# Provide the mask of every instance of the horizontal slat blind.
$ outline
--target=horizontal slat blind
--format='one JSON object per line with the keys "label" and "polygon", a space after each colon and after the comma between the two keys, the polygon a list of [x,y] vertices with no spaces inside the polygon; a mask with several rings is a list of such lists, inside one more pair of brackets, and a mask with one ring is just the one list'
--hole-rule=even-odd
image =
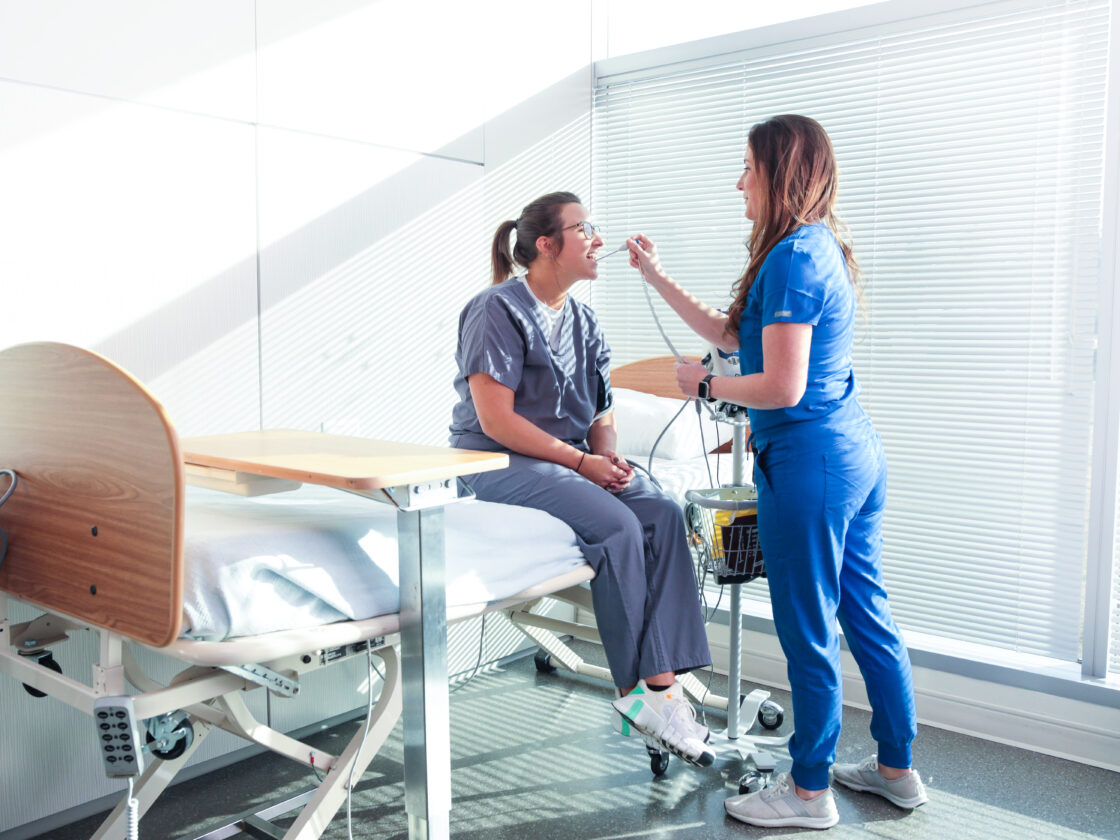
{"label": "horizontal slat blind", "polygon": [[[727,305],[731,284],[745,265],[748,227],[736,185],[750,125],[777,113],[805,113],[821,121],[834,141],[841,167],[840,214],[850,227],[866,278],[867,320],[858,328],[855,361],[865,404],[885,439],[891,470],[884,567],[895,615],[906,628],[1075,662],[1079,658],[1086,548],[1109,3],[1102,0],[987,5],[962,12],[746,52],[701,65],[678,65],[598,80],[593,119],[593,209],[612,247],[639,230],[658,243],[667,270],[696,296],[714,305]],[[591,295],[619,363],[665,352],[635,274],[621,256],[605,262]],[[698,341],[660,300],[659,314],[679,350],[698,351]]]}

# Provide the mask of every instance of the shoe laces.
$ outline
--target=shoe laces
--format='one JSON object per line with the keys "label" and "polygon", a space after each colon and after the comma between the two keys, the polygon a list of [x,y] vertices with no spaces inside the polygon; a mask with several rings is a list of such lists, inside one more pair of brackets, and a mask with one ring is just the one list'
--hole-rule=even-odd
{"label": "shoe laces", "polygon": [[774,777],[772,782],[763,789],[760,794],[761,798],[765,801],[770,801],[784,797],[791,792],[790,777],[788,773],[782,773]]}
{"label": "shoe laces", "polygon": [[666,706],[671,707],[666,717],[667,724],[680,731],[689,737],[703,740],[701,725],[697,723],[695,710],[690,703],[682,698],[673,697],[666,700]]}
{"label": "shoe laces", "polygon": [[877,756],[873,755],[870,756],[860,763],[859,768],[862,771],[871,771],[878,772]]}

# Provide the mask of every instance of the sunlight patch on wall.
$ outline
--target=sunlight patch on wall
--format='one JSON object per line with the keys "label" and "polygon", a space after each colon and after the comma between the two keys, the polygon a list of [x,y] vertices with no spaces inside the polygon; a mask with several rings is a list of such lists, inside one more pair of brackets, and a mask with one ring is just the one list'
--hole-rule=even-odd
{"label": "sunlight patch on wall", "polygon": [[126,104],[92,108],[85,97],[16,85],[0,85],[0,137],[7,123],[23,125],[40,120],[57,125],[32,144],[20,144],[0,150],[0,179],[6,194],[20,200],[0,202],[0,223],[6,244],[0,251],[0,277],[19,279],[5,287],[8,320],[4,345],[29,340],[60,339],[88,347],[173,301],[197,285],[245,259],[254,250],[252,136],[249,127]]}

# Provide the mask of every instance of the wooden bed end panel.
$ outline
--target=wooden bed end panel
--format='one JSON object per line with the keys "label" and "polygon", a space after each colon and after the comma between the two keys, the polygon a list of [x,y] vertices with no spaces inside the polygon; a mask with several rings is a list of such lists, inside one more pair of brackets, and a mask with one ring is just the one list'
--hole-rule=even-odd
{"label": "wooden bed end panel", "polygon": [[0,589],[40,606],[159,648],[178,637],[182,616],[183,560],[183,470],[178,437],[161,404],[133,376],[95,353],[65,344],[37,343],[13,346],[0,353],[0,467],[15,470],[19,485],[0,511],[0,525],[10,538],[7,556],[0,568]]}
{"label": "wooden bed end panel", "polygon": [[[655,395],[683,400],[685,398],[676,384],[675,365],[677,360],[672,356],[659,356],[640,360],[620,366],[611,370],[611,387],[625,388]],[[729,440],[720,446],[712,450],[712,454],[724,454],[732,452],[732,442]],[[700,361],[693,357],[684,357],[690,361]]]}
{"label": "wooden bed end panel", "polygon": [[[611,372],[611,387],[625,388],[659,396],[683,400],[685,397],[677,387],[675,371],[676,358],[672,356],[659,356],[640,360],[616,367]],[[690,361],[700,361],[693,357]]]}

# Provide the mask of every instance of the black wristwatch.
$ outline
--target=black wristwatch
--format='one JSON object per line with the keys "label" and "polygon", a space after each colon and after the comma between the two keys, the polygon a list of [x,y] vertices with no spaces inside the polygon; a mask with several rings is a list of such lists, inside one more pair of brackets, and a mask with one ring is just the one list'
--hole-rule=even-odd
{"label": "black wristwatch", "polygon": [[708,373],[698,384],[698,397],[709,402],[714,402],[715,398],[710,393],[710,383],[713,378],[714,374]]}

